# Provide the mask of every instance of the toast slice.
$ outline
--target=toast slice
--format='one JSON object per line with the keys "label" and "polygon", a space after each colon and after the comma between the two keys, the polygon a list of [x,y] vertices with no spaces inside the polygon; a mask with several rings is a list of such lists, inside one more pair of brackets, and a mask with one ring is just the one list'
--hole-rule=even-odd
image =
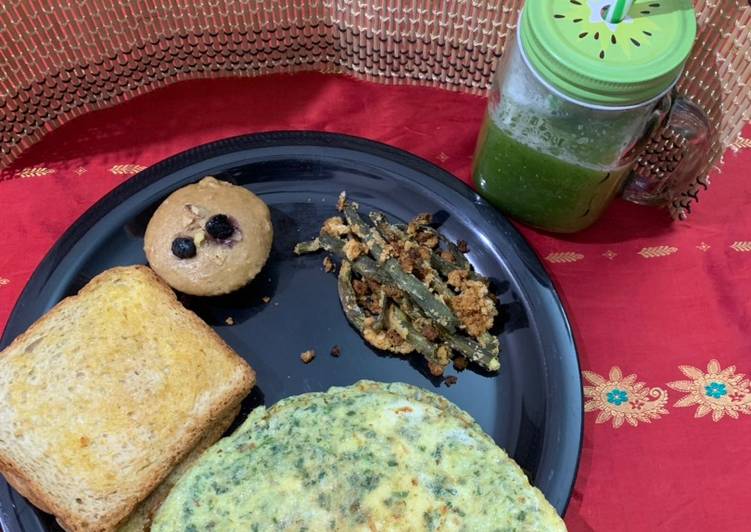
{"label": "toast slice", "polygon": [[180,304],[172,290],[145,266],[112,268],[96,277],[77,294],[60,302],[0,354],[0,473],[35,505],[54,515],[67,531],[112,531],[140,504],[221,418],[227,415],[251,389],[256,378],[253,371],[207,324]]}
{"label": "toast slice", "polygon": [[161,484],[142,502],[136,508],[122,525],[118,527],[118,532],[149,532],[154,515],[171,490],[183,475],[203,453],[207,449],[217,441],[228,429],[240,411],[240,404],[231,411],[232,412],[213,425],[190,453],[178,464]]}

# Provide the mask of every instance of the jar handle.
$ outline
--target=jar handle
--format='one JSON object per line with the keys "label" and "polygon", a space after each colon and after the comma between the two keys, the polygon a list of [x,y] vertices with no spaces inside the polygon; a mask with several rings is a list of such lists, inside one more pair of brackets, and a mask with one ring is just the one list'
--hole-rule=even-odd
{"label": "jar handle", "polygon": [[639,154],[622,194],[624,199],[638,204],[669,207],[676,218],[684,219],[690,211],[690,203],[697,198],[697,183],[705,188],[707,184],[701,175],[709,153],[711,128],[706,113],[698,106],[683,96],[675,96],[669,109],[666,120],[659,121],[653,128]]}

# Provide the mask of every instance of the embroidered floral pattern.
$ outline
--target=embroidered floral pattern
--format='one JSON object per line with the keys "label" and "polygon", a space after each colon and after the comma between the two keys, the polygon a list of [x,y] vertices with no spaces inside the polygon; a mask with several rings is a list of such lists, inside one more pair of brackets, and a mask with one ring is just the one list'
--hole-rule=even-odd
{"label": "embroidered floral pattern", "polygon": [[732,402],[738,402],[742,401],[745,396],[745,395],[739,392],[734,392],[728,395]]}
{"label": "embroidered floral pattern", "polygon": [[726,387],[723,383],[712,382],[707,386],[705,386],[705,391],[707,396],[719,399],[723,396],[727,394]]}
{"label": "embroidered floral pattern", "polygon": [[747,252],[751,251],[751,241],[734,241],[730,246],[730,248],[737,252]]}
{"label": "embroidered floral pattern", "polygon": [[585,255],[575,252],[550,252],[545,258],[548,262],[555,263],[571,263],[579,261],[583,259]]}
{"label": "embroidered floral pattern", "polygon": [[56,170],[44,167],[29,167],[21,170],[18,174],[19,177],[24,178],[45,176],[54,173]]}
{"label": "embroidered floral pattern", "polygon": [[585,404],[584,408],[585,412],[599,411],[595,423],[603,423],[611,419],[613,428],[619,428],[625,422],[633,426],[637,426],[639,422],[649,423],[668,413],[665,408],[668,398],[668,392],[660,387],[647,388],[644,382],[637,382],[637,376],[633,374],[624,377],[620,368],[616,366],[611,368],[607,379],[596,373],[588,371],[581,372],[586,381],[592,385],[584,385]]}
{"label": "embroidered floral pattern", "polygon": [[698,418],[703,417],[711,412],[713,421],[718,421],[726,415],[732,418],[738,419],[740,413],[751,414],[751,382],[741,373],[736,373],[736,368],[732,365],[722,370],[718,361],[713,359],[708,364],[706,373],[692,366],[679,366],[680,371],[691,380],[676,381],[666,384],[672,389],[687,393],[673,405],[679,407],[687,407],[698,405],[694,417]]}
{"label": "embroidered floral pattern", "polygon": [[609,403],[619,406],[623,403],[628,401],[628,395],[626,391],[620,390],[616,388],[607,394],[607,399]]}
{"label": "embroidered floral pattern", "polygon": [[735,141],[729,145],[729,148],[736,152],[742,149],[746,149],[751,148],[751,138],[745,138],[740,134]]}
{"label": "embroidered floral pattern", "polygon": [[108,170],[112,173],[116,175],[130,174],[134,174],[140,172],[146,168],[145,166],[137,164],[122,164],[113,166]]}
{"label": "embroidered floral pattern", "polygon": [[[582,260],[586,257],[581,253],[574,251],[551,251],[543,258],[547,261],[554,264],[576,263]],[[652,259],[666,257],[674,255],[680,250],[676,246],[660,245],[662,246],[644,247],[639,250],[637,254],[646,259]],[[734,241],[727,244],[731,249],[739,253],[747,253],[751,252],[751,240],[744,241]],[[611,261],[618,257],[619,253],[611,249],[608,249],[600,255]],[[694,247],[704,253],[708,253],[713,246],[702,241]]]}
{"label": "embroidered floral pattern", "polygon": [[646,247],[642,248],[638,253],[638,254],[647,259],[667,256],[676,253],[678,250],[678,248],[672,246],[662,245],[664,246]]}

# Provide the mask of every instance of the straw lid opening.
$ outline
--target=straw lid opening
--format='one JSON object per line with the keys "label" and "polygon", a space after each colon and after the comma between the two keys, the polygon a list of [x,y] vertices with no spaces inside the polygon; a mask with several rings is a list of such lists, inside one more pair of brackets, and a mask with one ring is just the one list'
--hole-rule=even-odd
{"label": "straw lid opening", "polygon": [[679,75],[691,50],[696,34],[695,14],[690,0],[636,0],[618,24],[605,19],[612,10],[613,0],[574,0],[551,2],[547,0],[528,0],[521,16],[520,38],[524,52],[533,68],[545,79],[564,94],[583,102],[609,106],[628,106],[648,101],[667,90]]}

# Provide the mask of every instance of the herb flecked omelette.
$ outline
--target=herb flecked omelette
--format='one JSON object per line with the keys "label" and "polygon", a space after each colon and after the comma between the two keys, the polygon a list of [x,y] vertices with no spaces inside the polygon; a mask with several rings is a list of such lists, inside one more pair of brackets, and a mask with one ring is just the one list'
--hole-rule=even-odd
{"label": "herb flecked omelette", "polygon": [[156,515],[152,531],[265,531],[269,530],[304,531],[352,530],[359,531],[455,531],[564,531],[566,526],[539,490],[531,486],[520,468],[494,442],[468,414],[440,396],[408,384],[361,381],[349,387],[334,387],[325,393],[309,393],[284,399],[270,408],[256,408],[236,432],[213,446],[178,483]]}

